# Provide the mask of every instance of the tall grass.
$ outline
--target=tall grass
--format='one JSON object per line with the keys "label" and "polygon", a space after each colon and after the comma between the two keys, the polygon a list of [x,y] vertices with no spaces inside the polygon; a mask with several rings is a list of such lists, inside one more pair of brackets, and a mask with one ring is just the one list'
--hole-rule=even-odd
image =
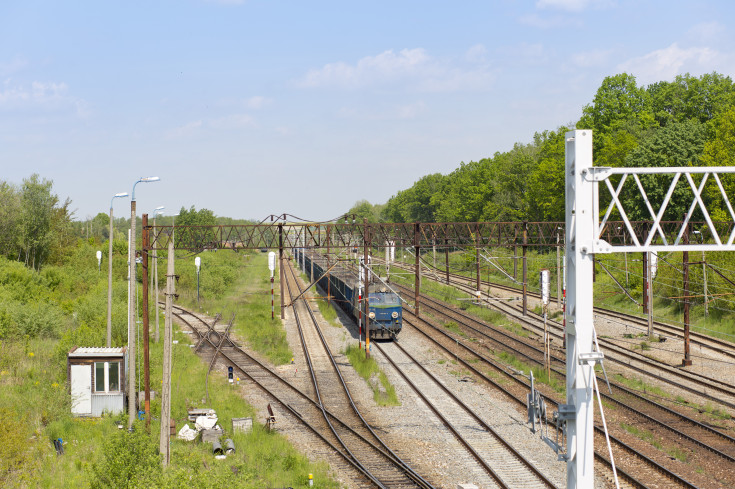
{"label": "tall grass", "polygon": [[375,402],[380,406],[396,406],[400,404],[395,391],[395,387],[390,383],[385,373],[381,371],[374,359],[366,356],[365,350],[352,344],[347,347],[344,353],[348,358],[353,367],[360,376],[367,381],[373,392]]}
{"label": "tall grass", "polygon": [[[216,275],[221,271],[228,279],[223,289],[216,288],[210,292],[200,284],[200,300],[198,308],[212,316],[216,313],[222,313],[221,323],[229,321],[234,313],[233,332],[247,341],[250,347],[263,354],[277,366],[289,362],[293,355],[287,342],[285,330],[280,318],[280,302],[278,273],[274,282],[274,319],[271,318],[270,272],[267,263],[267,255],[255,252],[245,253],[237,253],[227,250],[220,250],[215,253],[211,252],[202,253],[202,271],[206,266],[209,270],[207,274]],[[196,272],[181,266],[183,276],[180,282],[179,303],[196,309]]]}

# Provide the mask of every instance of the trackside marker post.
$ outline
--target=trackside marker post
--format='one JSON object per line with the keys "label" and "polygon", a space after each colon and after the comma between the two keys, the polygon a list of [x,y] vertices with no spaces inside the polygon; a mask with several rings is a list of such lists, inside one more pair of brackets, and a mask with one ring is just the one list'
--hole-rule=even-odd
{"label": "trackside marker post", "polygon": [[274,275],[276,264],[276,257],[275,252],[269,252],[268,257],[268,266],[270,271],[271,293],[271,309],[272,321],[274,318]]}

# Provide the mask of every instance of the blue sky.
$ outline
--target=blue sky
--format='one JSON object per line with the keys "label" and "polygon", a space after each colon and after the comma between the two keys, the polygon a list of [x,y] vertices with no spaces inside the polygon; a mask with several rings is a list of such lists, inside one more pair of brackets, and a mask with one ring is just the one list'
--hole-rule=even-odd
{"label": "blue sky", "polygon": [[[268,214],[286,212],[314,221],[336,217],[362,198],[379,204],[427,173],[449,173],[462,162],[474,161],[531,141],[534,133],[576,121],[605,77],[625,71],[636,76],[640,85],[674,78],[677,74],[717,72],[735,76],[734,3],[727,1],[540,0],[536,1],[266,1],[262,0],[94,1],[1,1],[0,7],[0,179],[17,184],[34,172],[54,181],[54,190],[62,199],[70,197],[77,220],[108,211],[113,193],[128,191],[140,176],[158,175],[161,182],[136,186],[139,214],[164,205],[169,213],[193,205],[228,217],[260,219]],[[115,215],[126,215],[129,203],[116,200]]]}

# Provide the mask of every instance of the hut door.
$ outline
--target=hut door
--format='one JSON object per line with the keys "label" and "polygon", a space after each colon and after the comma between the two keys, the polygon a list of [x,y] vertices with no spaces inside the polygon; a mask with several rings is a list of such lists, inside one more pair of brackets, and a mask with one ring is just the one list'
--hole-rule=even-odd
{"label": "hut door", "polygon": [[79,415],[90,415],[92,410],[91,401],[91,384],[92,374],[91,365],[71,365],[71,380],[72,414]]}

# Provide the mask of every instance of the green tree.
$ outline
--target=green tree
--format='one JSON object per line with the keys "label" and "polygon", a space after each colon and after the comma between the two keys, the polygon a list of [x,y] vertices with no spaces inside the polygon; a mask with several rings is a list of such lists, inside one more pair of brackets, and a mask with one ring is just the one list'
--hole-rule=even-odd
{"label": "green tree", "polygon": [[527,218],[529,214],[529,200],[526,196],[530,180],[530,176],[537,167],[537,157],[538,148],[533,145],[524,145],[517,142],[511,151],[504,153],[496,153],[492,160],[487,177],[491,183],[492,192],[489,200],[484,206],[481,220],[488,221],[519,221]]}
{"label": "green tree", "polygon": [[58,201],[58,197],[51,193],[52,181],[45,179],[41,180],[37,174],[33,174],[30,178],[24,179],[21,188],[21,217],[20,232],[18,238],[18,245],[20,249],[19,258],[23,260],[26,265],[38,269],[48,255],[52,239],[52,224],[54,209]]}
{"label": "green tree", "polygon": [[535,141],[539,148],[537,156],[538,162],[536,167],[529,177],[528,188],[525,198],[528,202],[529,210],[528,219],[534,221],[559,221],[564,220],[565,212],[565,177],[564,173],[565,157],[565,134],[569,130],[565,127],[561,127],[554,131],[547,131],[535,134]]}
{"label": "green tree", "polygon": [[20,195],[16,187],[6,182],[2,181],[0,184],[0,201],[2,204],[0,207],[0,255],[15,258],[18,253],[17,238],[20,234],[20,224],[21,206]]}
{"label": "green tree", "polygon": [[351,216],[354,216],[357,223],[362,223],[364,218],[370,222],[378,222],[380,217],[380,209],[372,205],[368,200],[359,200],[351,207],[347,214]]}
{"label": "green tree", "polygon": [[[706,139],[706,127],[697,120],[672,123],[653,133],[630,152],[625,162],[627,167],[683,167],[699,165]],[[646,220],[652,218],[633,179],[629,177],[622,192],[622,199],[625,210],[629,218],[635,220]],[[692,194],[689,184],[683,179],[677,183],[663,220],[680,220],[692,201]],[[659,175],[646,175],[639,178],[654,211],[658,210],[669,188],[671,177]]]}
{"label": "green tree", "polygon": [[[710,136],[705,143],[701,159],[702,164],[706,166],[735,166],[735,107],[731,107],[723,112],[710,123]],[[719,188],[711,177],[705,188],[704,193],[708,203],[708,207],[714,220],[732,220]],[[733,198],[735,194],[735,179],[733,175],[719,175],[723,186],[731,205],[735,205]]]}
{"label": "green tree", "polygon": [[483,215],[487,214],[486,205],[491,201],[493,190],[490,176],[492,160],[484,159],[477,162],[461,163],[459,168],[448,175],[441,202],[435,199],[438,208],[436,221],[458,222],[480,221]]}
{"label": "green tree", "polygon": [[688,120],[697,120],[704,123],[709,121],[728,108],[735,102],[735,86],[729,77],[713,72],[697,78],[689,74],[679,75],[671,82],[664,81],[651,84],[647,89],[652,101],[652,111],[657,122],[662,126],[675,122],[682,122]]}

